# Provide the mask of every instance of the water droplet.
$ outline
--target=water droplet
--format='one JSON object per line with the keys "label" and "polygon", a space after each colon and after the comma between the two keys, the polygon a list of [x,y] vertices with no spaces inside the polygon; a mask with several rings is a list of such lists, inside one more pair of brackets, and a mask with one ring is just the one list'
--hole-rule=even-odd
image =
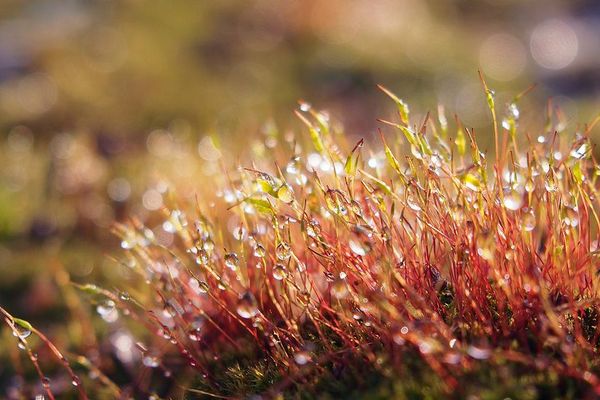
{"label": "water droplet", "polygon": [[528,232],[532,231],[535,227],[536,225],[536,218],[535,214],[533,210],[528,210],[522,215],[521,220],[521,227],[524,231]]}
{"label": "water droplet", "polygon": [[20,339],[24,340],[31,335],[32,331],[22,326],[15,324],[13,328],[13,335],[20,338]]}
{"label": "water droplet", "polygon": [[256,300],[254,296],[251,292],[245,292],[239,300],[237,306],[236,310],[239,316],[245,319],[249,319],[255,317],[259,312]]}
{"label": "water droplet", "polygon": [[175,308],[169,303],[165,304],[162,311],[162,315],[167,319],[168,319],[174,318],[178,314]]}
{"label": "water droplet", "polygon": [[350,208],[354,214],[358,216],[362,216],[362,208],[360,204],[360,203],[355,200],[352,200],[350,204]]}
{"label": "water droplet", "polygon": [[213,240],[209,238],[205,240],[202,247],[206,252],[211,253],[214,249],[215,245]]}
{"label": "water droplet", "polygon": [[277,245],[276,250],[276,255],[279,260],[284,261],[290,258],[291,256],[291,250],[290,245],[285,242],[281,242]]}
{"label": "water droplet", "polygon": [[510,192],[504,194],[504,198],[503,203],[505,207],[509,210],[514,211],[520,209],[523,203],[523,197],[519,192],[515,190],[508,191]]}
{"label": "water droplet", "polygon": [[301,111],[306,112],[308,112],[311,108],[312,107],[310,103],[304,102],[300,102],[300,103],[299,107]]}
{"label": "water droplet", "polygon": [[308,236],[313,238],[317,237],[320,232],[320,227],[319,223],[315,220],[310,220],[312,221],[309,221],[306,227],[306,231]]}
{"label": "water droplet", "polygon": [[265,247],[261,244],[257,244],[254,250],[254,256],[261,258],[265,257],[266,253],[266,251]]}
{"label": "water droplet", "polygon": [[311,361],[311,357],[309,353],[305,351],[299,351],[294,354],[294,361],[299,365],[305,365],[309,362]]}
{"label": "water droplet", "polygon": [[335,214],[342,216],[346,216],[347,212],[346,202],[343,195],[339,191],[333,190],[328,190],[326,193],[325,198],[328,209]]}
{"label": "water droplet", "polygon": [[563,223],[567,226],[576,227],[579,223],[579,216],[576,207],[571,207],[567,206],[564,210]]}
{"label": "water droplet", "polygon": [[207,265],[209,261],[209,257],[207,253],[204,249],[201,249],[197,251],[197,257],[196,255],[195,262],[199,265]]}
{"label": "water droplet", "polygon": [[246,228],[242,227],[244,226],[240,226],[236,228],[235,228],[233,232],[233,235],[236,240],[244,240],[246,236],[247,232]]}
{"label": "water droplet", "polygon": [[115,302],[112,300],[108,299],[97,305],[96,309],[99,315],[107,322],[115,322],[118,318],[118,313]]}
{"label": "water droplet", "polygon": [[290,174],[294,175],[298,173],[300,169],[300,158],[298,157],[293,157],[288,163],[286,167],[286,172]]}
{"label": "water droplet", "polygon": [[130,296],[128,292],[124,291],[123,291],[119,293],[119,296],[120,300],[124,301],[128,301],[130,300]]}
{"label": "water droplet", "polygon": [[80,379],[78,378],[80,377],[74,376],[71,382],[73,386],[78,387],[81,383]]}
{"label": "water droplet", "polygon": [[224,258],[225,265],[230,269],[234,271],[238,269],[239,263],[239,259],[236,253],[227,253]]}
{"label": "water droplet", "polygon": [[532,177],[529,177],[526,182],[525,185],[525,189],[528,193],[532,193],[535,189],[535,183]]}
{"label": "water droplet", "polygon": [[193,277],[191,277],[188,282],[189,285],[192,290],[197,293],[207,293],[209,290],[209,285],[204,281],[200,281],[197,279]]}
{"label": "water droplet", "polygon": [[406,202],[409,207],[410,208],[414,211],[421,211],[421,207],[419,203],[418,195],[414,189],[409,189],[407,192]]}
{"label": "water droplet", "polygon": [[349,246],[352,252],[360,256],[364,256],[372,250],[372,244],[371,240],[372,236],[372,232],[370,227],[363,225],[354,225],[352,228],[352,235],[349,241]]}
{"label": "water droplet", "polygon": [[513,119],[517,120],[520,116],[520,111],[515,103],[510,103],[508,107],[508,110]]}
{"label": "water droplet", "polygon": [[552,172],[549,172],[546,177],[545,182],[544,180],[544,185],[547,192],[556,192],[558,189],[558,185],[556,179],[556,178]]}
{"label": "water droplet", "polygon": [[570,156],[576,159],[580,159],[584,158],[589,154],[590,148],[587,142],[583,142],[580,146],[575,148],[570,152]]}
{"label": "water droplet", "polygon": [[122,239],[121,244],[121,248],[128,250],[134,248],[137,242],[136,236],[133,232],[129,231],[128,231],[125,237],[125,238]]}
{"label": "water droplet", "polygon": [[281,264],[276,264],[273,268],[272,274],[275,279],[280,281],[286,278],[287,276],[287,271],[285,266]]}
{"label": "water droplet", "polygon": [[158,367],[160,363],[158,358],[156,356],[150,355],[146,354],[148,355],[144,355],[143,360],[142,358],[143,365],[150,368],[154,368]]}
{"label": "water droplet", "polygon": [[191,340],[197,342],[201,340],[202,339],[201,330],[198,328],[194,328],[189,331],[188,336],[190,339]]}

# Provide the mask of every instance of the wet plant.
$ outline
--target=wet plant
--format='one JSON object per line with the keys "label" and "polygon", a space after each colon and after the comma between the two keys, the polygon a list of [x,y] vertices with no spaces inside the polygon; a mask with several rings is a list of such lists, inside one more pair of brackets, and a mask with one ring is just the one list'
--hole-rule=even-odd
{"label": "wet plant", "polygon": [[[121,317],[134,321],[148,333],[136,346],[148,376],[161,376],[158,380],[145,379],[135,390],[167,396],[177,392],[199,397],[284,396],[309,399],[324,391],[337,394],[341,387],[374,389],[384,380],[380,395],[410,397],[418,374],[408,365],[420,364],[432,396],[467,396],[466,380],[505,379],[485,371],[510,369],[515,377],[514,390],[531,399],[549,392],[566,397],[600,396],[600,370],[597,365],[599,288],[598,187],[600,168],[595,160],[590,135],[597,121],[565,133],[560,113],[549,107],[546,125],[531,133],[520,127],[519,95],[502,108],[481,78],[491,115],[494,153],[483,152],[475,139],[483,134],[464,126],[458,118],[449,123],[442,108],[415,121],[404,101],[382,87],[398,108],[395,121],[382,120],[380,142],[370,145],[361,140],[353,144],[328,114],[302,102],[297,113],[309,134],[291,138],[288,133],[273,132],[266,139],[271,158],[245,163],[209,183],[217,188],[190,201],[173,196],[156,218],[169,239],[168,244],[138,220],[114,226],[123,250],[114,260],[139,279],[137,284],[111,291],[90,285],[80,287],[98,299],[97,311],[109,324]],[[389,382],[406,381],[401,388]]]}

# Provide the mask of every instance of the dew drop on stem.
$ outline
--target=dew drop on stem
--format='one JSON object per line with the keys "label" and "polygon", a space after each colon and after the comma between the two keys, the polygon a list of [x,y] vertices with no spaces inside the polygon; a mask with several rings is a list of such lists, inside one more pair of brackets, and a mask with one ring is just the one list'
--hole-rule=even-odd
{"label": "dew drop on stem", "polygon": [[523,203],[523,197],[517,190],[511,190],[504,194],[503,204],[505,208],[511,211],[516,211],[520,209]]}
{"label": "dew drop on stem", "polygon": [[273,268],[272,274],[274,279],[281,281],[287,277],[287,270],[285,266],[281,264],[276,264]]}
{"label": "dew drop on stem", "polygon": [[18,337],[22,340],[24,340],[30,336],[32,332],[28,329],[19,325],[15,324],[13,330],[13,336]]}
{"label": "dew drop on stem", "polygon": [[290,258],[291,256],[291,250],[290,245],[285,242],[281,242],[277,245],[276,250],[276,256],[279,260],[284,261]]}
{"label": "dew drop on stem", "polygon": [[239,259],[236,253],[227,253],[224,258],[225,265],[230,269],[234,271],[238,269],[239,263]]}
{"label": "dew drop on stem", "polygon": [[259,312],[256,300],[254,296],[251,292],[245,292],[239,300],[236,308],[237,314],[241,317],[245,319],[249,319],[255,317]]}
{"label": "dew drop on stem", "polygon": [[521,227],[523,231],[529,232],[531,231],[535,228],[536,224],[536,218],[535,214],[533,210],[526,210],[523,214],[521,218]]}
{"label": "dew drop on stem", "polygon": [[261,258],[265,257],[266,253],[266,249],[265,248],[261,243],[257,244],[254,250],[254,256]]}

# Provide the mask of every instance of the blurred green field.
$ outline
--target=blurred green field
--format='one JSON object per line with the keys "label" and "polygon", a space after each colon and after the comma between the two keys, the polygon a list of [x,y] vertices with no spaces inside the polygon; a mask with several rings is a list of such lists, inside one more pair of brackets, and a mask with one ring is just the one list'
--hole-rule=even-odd
{"label": "blurred green field", "polygon": [[[375,139],[379,119],[394,112],[387,98],[375,87],[380,82],[410,102],[417,120],[443,103],[449,116],[457,114],[467,126],[489,133],[490,122],[477,72],[481,68],[502,105],[535,82],[537,88],[523,100],[522,110],[542,110],[548,98],[563,110],[566,124],[573,129],[596,116],[600,103],[600,7],[592,0],[385,1],[299,0],[282,2],[225,0],[221,1],[101,1],[3,0],[0,9],[0,305],[37,326],[65,350],[94,358],[90,327],[95,325],[103,341],[111,333],[68,281],[117,286],[128,279],[106,254],[119,245],[110,230],[111,223],[135,216],[144,222],[150,213],[169,201],[169,190],[190,201],[204,190],[203,179],[239,162],[241,156],[267,153],[273,133],[301,129],[301,123],[292,115],[300,100],[328,110],[353,138]],[[0,397],[13,398],[16,345],[5,329],[0,352]],[[543,123],[544,115],[534,114],[523,121],[533,127]],[[268,145],[248,150],[248,137],[260,138]],[[491,147],[491,138],[479,138]]]}

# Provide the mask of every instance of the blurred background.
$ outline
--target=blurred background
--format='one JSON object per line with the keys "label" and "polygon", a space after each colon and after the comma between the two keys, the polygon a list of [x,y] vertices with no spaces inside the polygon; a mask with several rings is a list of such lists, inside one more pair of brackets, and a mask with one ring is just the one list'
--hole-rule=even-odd
{"label": "blurred background", "polygon": [[[562,108],[566,121],[573,129],[596,116],[600,102],[600,2],[593,0],[445,0],[289,0],[284,2],[227,0],[213,1],[1,0],[0,9],[0,305],[31,321],[64,347],[76,351],[86,344],[81,327],[66,320],[85,311],[78,308],[67,281],[115,283],[120,278],[113,263],[104,254],[117,244],[110,232],[111,222],[134,214],[141,219],[163,205],[170,184],[189,197],[202,185],[202,177],[218,172],[224,155],[234,162],[246,145],[248,135],[268,135],[271,130],[301,129],[292,113],[301,99],[326,110],[345,125],[348,135],[370,138],[378,125],[376,119],[391,114],[393,104],[375,87],[379,82],[406,100],[418,116],[444,103],[448,115],[458,114],[466,125],[488,134],[490,121],[477,71],[480,67],[502,104],[535,82],[538,86],[525,100],[522,106],[542,122],[544,105],[549,97]],[[10,388],[11,363],[0,362],[0,387]],[[0,359],[8,359],[10,350],[0,345]]]}

